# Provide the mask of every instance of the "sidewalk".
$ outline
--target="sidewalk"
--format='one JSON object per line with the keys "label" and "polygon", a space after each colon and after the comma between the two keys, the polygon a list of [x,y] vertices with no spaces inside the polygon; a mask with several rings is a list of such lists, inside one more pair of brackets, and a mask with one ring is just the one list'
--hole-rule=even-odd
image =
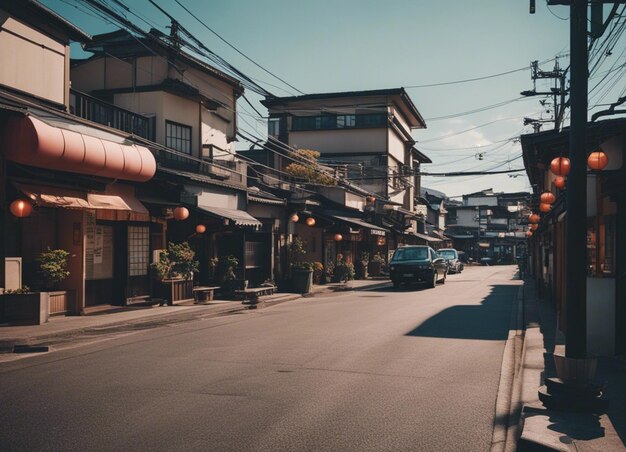
{"label": "sidewalk", "polygon": [[[249,309],[249,305],[245,305],[240,301],[217,300],[206,305],[195,305],[192,301],[170,306],[143,306],[123,307],[83,316],[53,316],[48,323],[42,325],[14,326],[0,326],[0,353],[12,352],[15,345],[27,344],[31,345],[44,343],[48,345],[57,341],[67,342],[67,338],[84,334],[103,334],[113,332],[138,330],[161,325],[186,321],[201,318],[215,317]],[[257,306],[264,307],[288,301],[319,295],[324,295],[340,291],[372,289],[389,285],[389,279],[371,279],[350,281],[346,283],[334,283],[321,286],[314,286],[311,294],[280,293],[260,297]]]}
{"label": "sidewalk", "polygon": [[610,399],[610,407],[607,413],[600,415],[571,412],[561,412],[546,409],[539,400],[537,392],[544,378],[556,376],[553,361],[553,351],[564,344],[563,337],[556,327],[556,315],[553,307],[548,301],[538,298],[532,281],[526,281],[524,286],[526,331],[523,345],[522,364],[520,371],[521,385],[521,401],[523,408],[521,419],[521,434],[518,444],[519,450],[592,451],[615,451],[626,450],[626,361],[622,358],[600,358],[598,365],[597,381],[607,381],[607,394]]}

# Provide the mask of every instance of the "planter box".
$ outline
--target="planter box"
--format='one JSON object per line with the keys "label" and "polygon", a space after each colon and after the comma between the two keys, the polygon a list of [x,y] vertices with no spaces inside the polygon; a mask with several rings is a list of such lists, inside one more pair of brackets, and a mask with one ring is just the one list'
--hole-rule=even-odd
{"label": "planter box", "polygon": [[49,296],[49,311],[50,315],[71,312],[75,310],[74,301],[74,291],[55,291],[53,292],[48,292]]}
{"label": "planter box", "polygon": [[154,294],[154,298],[160,298],[167,301],[170,305],[176,302],[183,301],[193,300],[193,279],[186,280],[182,279],[168,279],[166,280],[155,281]]}
{"label": "planter box", "polygon": [[19,325],[39,325],[48,322],[50,312],[49,309],[49,293],[45,292],[33,292],[24,294],[8,294],[0,295],[0,322]]}
{"label": "planter box", "polygon": [[306,294],[311,292],[313,271],[311,270],[302,270],[292,269],[292,277],[293,291],[296,293]]}

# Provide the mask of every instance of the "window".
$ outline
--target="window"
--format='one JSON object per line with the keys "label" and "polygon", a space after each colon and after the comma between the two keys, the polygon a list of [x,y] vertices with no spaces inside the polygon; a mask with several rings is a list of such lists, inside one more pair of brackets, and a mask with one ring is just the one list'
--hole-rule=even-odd
{"label": "window", "polygon": [[149,227],[145,226],[128,226],[128,276],[144,276],[148,274],[149,260],[150,255],[149,250]]}
{"label": "window", "polygon": [[377,114],[358,114],[336,115],[331,114],[318,116],[311,116],[293,117],[292,122],[292,130],[296,131],[313,130],[343,129],[346,128],[376,128],[385,127],[387,123],[387,114],[375,113]]}
{"label": "window", "polygon": [[192,128],[184,125],[169,121],[166,121],[166,146],[178,151],[191,154],[191,138]]}
{"label": "window", "polygon": [[278,118],[270,118],[268,121],[268,135],[270,136],[277,137],[279,136],[280,124],[280,119]]}
{"label": "window", "polygon": [[337,116],[337,128],[348,128],[355,127],[356,121],[356,116],[354,115],[339,115],[341,116]]}

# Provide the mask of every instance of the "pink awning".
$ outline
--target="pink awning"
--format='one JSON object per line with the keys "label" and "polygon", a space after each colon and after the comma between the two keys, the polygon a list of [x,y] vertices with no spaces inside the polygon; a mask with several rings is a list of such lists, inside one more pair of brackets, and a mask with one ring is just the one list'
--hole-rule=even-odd
{"label": "pink awning", "polygon": [[10,161],[32,166],[109,178],[142,182],[151,179],[156,171],[156,160],[148,148],[132,144],[123,144],[50,125],[32,116],[10,117],[6,124],[0,149]]}

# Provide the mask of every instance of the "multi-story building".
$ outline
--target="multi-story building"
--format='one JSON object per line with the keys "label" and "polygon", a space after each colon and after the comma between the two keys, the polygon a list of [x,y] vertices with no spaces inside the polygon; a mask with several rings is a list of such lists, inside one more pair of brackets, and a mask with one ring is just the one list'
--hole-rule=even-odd
{"label": "multi-story building", "polygon": [[276,168],[284,169],[289,162],[289,153],[279,143],[298,149],[311,149],[320,153],[320,163],[332,169],[343,185],[350,184],[376,197],[375,207],[364,219],[387,228],[390,232],[384,247],[388,253],[400,244],[426,240],[425,235],[418,232],[415,196],[419,196],[420,182],[419,170],[423,163],[431,163],[430,159],[418,150],[411,131],[427,127],[425,121],[403,88],[392,89],[316,94],[288,97],[268,97],[262,102],[269,110],[269,144],[279,151],[273,163]]}

